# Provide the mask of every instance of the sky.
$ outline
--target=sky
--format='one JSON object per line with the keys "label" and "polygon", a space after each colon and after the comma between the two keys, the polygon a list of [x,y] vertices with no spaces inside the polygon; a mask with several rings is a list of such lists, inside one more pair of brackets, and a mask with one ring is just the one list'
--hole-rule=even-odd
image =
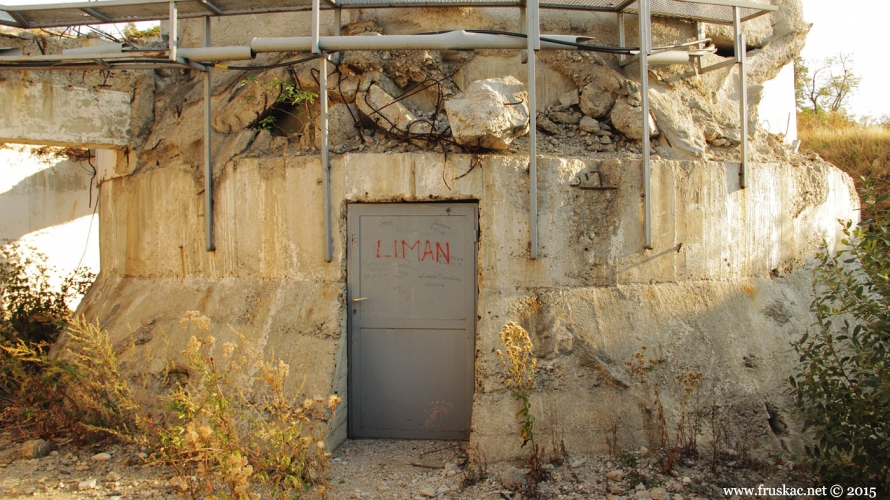
{"label": "sky", "polygon": [[[851,96],[849,110],[858,116],[868,115],[879,117],[885,114],[890,115],[890,100],[886,88],[890,81],[890,67],[887,62],[882,62],[885,50],[883,37],[890,17],[890,0],[803,0],[805,21],[813,24],[802,55],[811,69],[818,66],[825,58],[842,53],[852,55],[854,73],[862,78],[859,90]],[[60,3],[66,0],[0,0],[0,4],[17,5],[44,3]]]}
{"label": "sky", "polygon": [[801,55],[812,69],[826,58],[841,53],[853,55],[853,72],[862,78],[859,90],[851,96],[849,110],[858,116],[868,115],[878,117],[885,114],[890,115],[890,96],[886,90],[890,80],[890,69],[883,59],[888,48],[884,39],[890,18],[890,0],[803,0],[804,19],[813,25],[807,39],[806,46]]}

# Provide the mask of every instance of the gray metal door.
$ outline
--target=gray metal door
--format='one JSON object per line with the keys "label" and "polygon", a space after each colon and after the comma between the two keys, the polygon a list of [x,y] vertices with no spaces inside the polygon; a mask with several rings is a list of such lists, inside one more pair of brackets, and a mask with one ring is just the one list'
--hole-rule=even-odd
{"label": "gray metal door", "polygon": [[468,439],[474,384],[474,364],[476,281],[477,207],[473,204],[393,204],[354,204],[348,206],[348,223],[349,387],[349,420],[351,437]]}

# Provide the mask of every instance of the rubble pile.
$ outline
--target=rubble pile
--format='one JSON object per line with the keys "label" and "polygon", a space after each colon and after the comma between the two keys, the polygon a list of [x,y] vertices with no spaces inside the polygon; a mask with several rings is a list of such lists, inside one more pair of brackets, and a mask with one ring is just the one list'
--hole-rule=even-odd
{"label": "rubble pile", "polygon": [[[525,66],[518,64],[518,51],[500,50],[452,51],[405,50],[401,51],[354,51],[341,54],[339,64],[329,64],[329,147],[333,155],[355,152],[493,152],[509,155],[528,155],[529,108]],[[618,56],[586,51],[540,51],[539,81],[556,74],[574,87],[556,98],[537,97],[538,152],[568,157],[633,157],[641,153],[642,115],[638,65],[620,66]],[[316,59],[289,66],[251,72],[248,81],[242,72],[223,72],[214,81],[214,162],[221,167],[241,156],[260,156],[268,154],[317,154],[320,148],[319,101],[290,105],[278,98],[288,87],[317,93],[319,86],[319,65]],[[685,66],[651,69],[649,126],[653,155],[672,160],[738,160],[740,138],[735,69],[729,68],[702,75]],[[201,97],[198,78],[186,73],[163,75],[156,80],[160,97],[155,106],[155,126],[139,150],[138,170],[172,162],[187,165],[200,165]],[[785,64],[790,48],[806,35],[806,25],[791,21],[773,26],[773,36],[759,36],[760,50],[751,56],[753,87],[773,73],[765,68]],[[373,21],[363,21],[343,27],[343,36],[381,34],[383,30]],[[498,73],[490,61],[513,61],[507,74],[492,74],[487,78],[467,79],[485,72]],[[299,59],[295,54],[260,57],[259,65]],[[756,101],[752,106],[752,142],[762,138],[756,127]],[[715,54],[705,56],[699,64],[715,64],[728,59]],[[799,3],[789,2],[783,10],[800,11]],[[681,32],[670,35],[682,42],[691,37]],[[195,85],[181,85],[189,78]]]}

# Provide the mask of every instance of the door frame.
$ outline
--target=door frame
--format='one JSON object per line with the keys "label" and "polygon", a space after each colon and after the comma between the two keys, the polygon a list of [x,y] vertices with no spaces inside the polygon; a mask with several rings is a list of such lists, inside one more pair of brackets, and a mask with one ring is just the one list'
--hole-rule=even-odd
{"label": "door frame", "polygon": [[350,439],[355,438],[355,428],[358,416],[353,413],[353,408],[360,407],[360,403],[353,397],[357,395],[353,377],[356,357],[353,334],[353,300],[357,291],[353,289],[358,283],[349,279],[351,271],[357,272],[360,257],[352,249],[352,244],[350,206],[401,206],[422,208],[427,207],[439,208],[445,205],[473,206],[473,214],[471,220],[473,236],[470,267],[473,269],[472,296],[473,309],[470,320],[470,344],[468,348],[469,362],[471,366],[468,390],[471,394],[470,409],[470,422],[468,422],[468,435],[471,430],[473,398],[475,398],[476,348],[478,321],[479,274],[478,265],[478,256],[480,239],[479,218],[479,200],[444,200],[446,201],[422,202],[358,202],[345,204],[347,217],[345,250],[346,256],[346,277],[347,291],[346,295],[347,333],[346,337],[347,345],[347,435]]}

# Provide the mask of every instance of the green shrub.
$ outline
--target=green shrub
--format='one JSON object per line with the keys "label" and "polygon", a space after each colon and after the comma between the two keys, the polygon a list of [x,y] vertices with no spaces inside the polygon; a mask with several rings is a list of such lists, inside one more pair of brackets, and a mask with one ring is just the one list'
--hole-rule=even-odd
{"label": "green shrub", "polygon": [[794,345],[800,360],[799,371],[789,379],[805,429],[811,431],[815,443],[807,449],[825,480],[844,480],[845,484],[890,486],[890,395],[890,275],[890,211],[875,209],[876,205],[885,201],[887,196],[877,197],[867,179],[861,192],[863,203],[876,217],[855,225],[848,220],[844,225],[845,243],[849,248],[832,255],[827,249],[820,252],[814,275],[815,298],[811,308],[818,321]]}
{"label": "green shrub", "polygon": [[71,317],[72,311],[69,306],[75,298],[82,296],[93,282],[95,275],[84,268],[79,268],[63,279],[61,284],[57,287],[52,284],[51,276],[54,271],[48,264],[45,256],[31,249],[24,249],[16,243],[0,246],[0,343],[7,343],[18,339],[30,344],[49,343],[54,342]]}

